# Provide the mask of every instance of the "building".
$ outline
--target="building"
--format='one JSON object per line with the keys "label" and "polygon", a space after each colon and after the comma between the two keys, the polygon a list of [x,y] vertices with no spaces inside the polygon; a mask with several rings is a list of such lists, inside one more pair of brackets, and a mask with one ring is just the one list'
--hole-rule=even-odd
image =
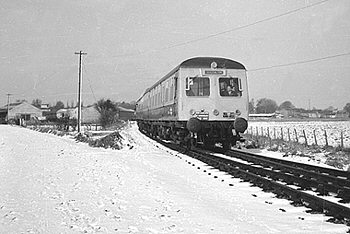
{"label": "building", "polygon": [[276,117],[280,118],[280,115],[276,113],[260,113],[258,114],[249,114],[249,119],[265,119],[278,118]]}
{"label": "building", "polygon": [[123,108],[124,107],[120,107],[116,108],[118,109],[118,119],[125,120],[125,121],[133,119],[135,116],[135,110]]}
{"label": "building", "polygon": [[348,112],[347,114],[347,112],[343,110],[339,110],[338,112],[337,110],[336,117],[337,118],[346,118],[350,117],[349,114]]}
{"label": "building", "polygon": [[56,115],[58,119],[67,118],[73,119],[73,118],[77,119],[78,113],[77,115],[78,111],[78,108],[65,108],[57,110]]}
{"label": "building", "polygon": [[[94,123],[98,123],[100,118],[100,114],[96,109],[94,105],[93,105],[86,107],[82,107],[82,114],[81,112],[82,117],[81,119],[83,124]],[[62,118],[78,119],[78,109],[77,107],[75,108],[67,108],[58,110],[56,113],[57,118],[61,119]]]}
{"label": "building", "polygon": [[9,106],[5,105],[4,107],[0,108],[0,118],[2,122],[7,120],[7,115],[9,120],[16,120],[14,121],[21,119],[27,121],[31,120],[32,119],[41,119],[43,115],[42,114],[42,110],[32,105],[25,101],[21,101],[23,102],[14,103],[10,103]]}
{"label": "building", "polygon": [[82,109],[82,123],[89,124],[94,123],[98,123],[100,119],[100,114],[95,107],[95,105],[90,105],[92,106],[84,107]]}

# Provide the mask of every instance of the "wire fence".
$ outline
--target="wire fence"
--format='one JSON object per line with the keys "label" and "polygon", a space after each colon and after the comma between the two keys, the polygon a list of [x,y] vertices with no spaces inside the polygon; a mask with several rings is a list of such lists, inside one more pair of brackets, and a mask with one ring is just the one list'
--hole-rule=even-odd
{"label": "wire fence", "polygon": [[[37,123],[33,124],[30,124],[26,125],[26,127],[31,129],[42,128],[49,128],[53,130],[72,132],[73,132],[77,130],[77,126],[75,124],[71,124],[53,123]],[[100,131],[103,129],[101,125],[101,124],[92,123],[90,124],[82,124],[81,129],[83,131]]]}
{"label": "wire fence", "polygon": [[327,130],[317,130],[315,129],[311,130],[299,129],[295,128],[277,127],[264,127],[252,126],[247,129],[247,134],[258,140],[267,140],[271,146],[273,141],[279,141],[293,143],[298,143],[307,146],[315,145],[316,146],[323,146],[327,147],[330,146],[343,148],[349,148],[350,144],[350,138],[347,134],[346,137],[343,130],[336,132],[327,132]]}

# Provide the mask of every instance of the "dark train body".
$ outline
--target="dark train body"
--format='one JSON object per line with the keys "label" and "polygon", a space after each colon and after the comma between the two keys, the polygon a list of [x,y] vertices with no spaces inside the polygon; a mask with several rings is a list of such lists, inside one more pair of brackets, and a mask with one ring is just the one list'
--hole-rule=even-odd
{"label": "dark train body", "polygon": [[233,144],[238,140],[241,140],[240,133],[243,133],[247,128],[248,106],[248,92],[246,70],[243,65],[230,59],[214,57],[196,57],[184,61],[152,86],[146,90],[142,96],[137,100],[136,111],[136,118],[140,130],[150,135],[159,137],[163,139],[169,139],[187,144],[194,144],[201,143],[207,146],[211,146],[217,143],[221,143],[226,148]]}

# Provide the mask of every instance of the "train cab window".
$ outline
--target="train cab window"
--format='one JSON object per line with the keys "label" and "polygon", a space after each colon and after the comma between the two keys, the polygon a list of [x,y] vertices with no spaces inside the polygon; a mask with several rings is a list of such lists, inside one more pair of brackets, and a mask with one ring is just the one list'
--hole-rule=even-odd
{"label": "train cab window", "polygon": [[231,77],[229,78],[219,78],[219,86],[220,96],[233,96],[237,97],[242,96],[242,93],[241,80],[237,78],[233,78]]}
{"label": "train cab window", "polygon": [[210,82],[208,77],[187,77],[186,80],[186,95],[189,96],[209,96],[210,94]]}

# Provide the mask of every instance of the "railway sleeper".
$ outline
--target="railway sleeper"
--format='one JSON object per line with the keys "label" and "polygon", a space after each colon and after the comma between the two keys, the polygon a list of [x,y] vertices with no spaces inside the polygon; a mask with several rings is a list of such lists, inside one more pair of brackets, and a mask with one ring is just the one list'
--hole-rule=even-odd
{"label": "railway sleeper", "polygon": [[[270,158],[266,158],[250,154],[247,154],[235,151],[229,151],[228,154],[233,157],[239,158],[243,160],[261,165],[265,165],[268,167],[272,167],[276,170],[283,170],[284,172],[291,173],[295,175],[298,175],[309,178],[313,178],[313,180],[317,180],[319,182],[326,183],[330,183],[337,186],[342,187],[350,187],[350,180],[345,178],[350,178],[350,173],[338,172],[342,175],[336,175],[334,171],[323,169],[330,173],[322,173],[321,171],[313,169],[314,167],[307,165],[303,165],[299,163],[290,162],[282,160],[274,159]],[[297,167],[298,169],[293,168],[291,167]]]}

